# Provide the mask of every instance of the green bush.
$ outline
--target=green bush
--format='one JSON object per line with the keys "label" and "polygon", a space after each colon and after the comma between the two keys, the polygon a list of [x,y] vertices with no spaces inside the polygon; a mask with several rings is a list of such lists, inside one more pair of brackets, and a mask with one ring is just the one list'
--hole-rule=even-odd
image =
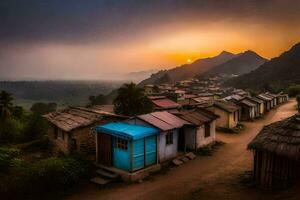
{"label": "green bush", "polygon": [[7,171],[11,168],[9,167],[18,166],[19,159],[17,158],[20,154],[20,150],[19,150],[15,148],[6,148],[2,147],[1,149],[0,147],[0,173],[8,172]]}
{"label": "green bush", "polygon": [[71,187],[79,181],[81,177],[85,176],[86,170],[85,165],[79,161],[75,159],[70,157],[56,158],[52,158],[44,159],[32,164],[26,166],[21,168],[17,168],[7,175],[0,180],[0,194],[7,197],[12,198],[30,198],[39,197],[42,195],[50,196],[53,195],[59,195],[64,193],[64,191]]}
{"label": "green bush", "polygon": [[10,120],[2,121],[0,123],[0,144],[11,143],[17,141],[22,140],[23,137],[22,134],[24,127],[24,126],[20,121],[13,119],[8,119]]}
{"label": "green bush", "polygon": [[288,89],[288,92],[289,96],[294,97],[298,95],[300,95],[300,85],[292,85],[294,86],[290,86]]}

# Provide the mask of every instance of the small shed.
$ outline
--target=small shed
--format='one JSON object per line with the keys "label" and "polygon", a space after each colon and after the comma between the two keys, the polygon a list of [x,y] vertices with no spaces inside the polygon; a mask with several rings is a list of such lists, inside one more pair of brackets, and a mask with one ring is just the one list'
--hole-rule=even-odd
{"label": "small shed", "polygon": [[258,98],[264,101],[264,108],[265,112],[267,112],[271,110],[272,108],[272,98],[267,96],[263,94],[260,94],[256,96]]}
{"label": "small shed", "polygon": [[216,100],[213,105],[213,112],[219,116],[221,117],[217,119],[216,124],[217,127],[227,128],[231,129],[237,126],[238,123],[240,118],[240,107],[235,104],[234,103],[223,100]]}
{"label": "small shed", "polygon": [[216,120],[219,116],[215,115],[213,112],[203,109],[197,108],[199,109],[182,111],[181,112],[177,114],[177,116],[190,123],[190,124],[184,127],[184,136],[185,148],[189,150],[196,150],[199,148],[210,145],[214,143],[216,138]]}
{"label": "small shed", "polygon": [[244,99],[242,100],[237,103],[241,108],[241,120],[250,120],[255,118],[256,109],[258,106],[258,105],[254,103],[247,99]]}
{"label": "small shed", "polygon": [[96,129],[97,135],[96,139],[97,155],[97,162],[101,164],[106,166],[110,166],[129,172],[133,172],[147,167],[157,163],[157,135],[160,131],[154,127],[149,127],[140,125],[136,125],[120,122],[113,122],[103,125],[97,126]]}
{"label": "small shed", "polygon": [[184,131],[183,127],[190,123],[166,111],[162,111],[158,112],[155,112],[138,116],[132,119],[127,120],[129,123],[146,126],[155,127],[160,130],[158,137],[158,159],[160,163],[170,160],[177,156],[179,151],[184,151]]}
{"label": "small shed", "polygon": [[254,156],[254,161],[253,172],[254,179],[259,186],[263,188],[285,188],[300,178],[300,115],[296,113],[296,115],[281,121],[273,123],[269,125],[264,127],[248,146],[248,150],[249,149],[253,150]]}

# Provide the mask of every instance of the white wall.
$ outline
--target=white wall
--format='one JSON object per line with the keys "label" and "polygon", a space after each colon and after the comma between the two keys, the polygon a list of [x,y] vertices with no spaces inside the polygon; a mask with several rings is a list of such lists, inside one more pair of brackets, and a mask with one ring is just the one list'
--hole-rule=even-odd
{"label": "white wall", "polygon": [[162,132],[159,136],[158,147],[159,156],[158,154],[159,161],[160,163],[171,159],[177,156],[178,150],[178,129],[171,130],[173,133],[173,144],[166,145],[166,132]]}
{"label": "white wall", "polygon": [[205,137],[205,130],[204,125],[200,126],[197,131],[197,148],[200,148],[210,144],[214,142],[215,142],[216,136],[215,127],[216,129],[216,121],[214,121],[210,123],[210,135],[209,137]]}

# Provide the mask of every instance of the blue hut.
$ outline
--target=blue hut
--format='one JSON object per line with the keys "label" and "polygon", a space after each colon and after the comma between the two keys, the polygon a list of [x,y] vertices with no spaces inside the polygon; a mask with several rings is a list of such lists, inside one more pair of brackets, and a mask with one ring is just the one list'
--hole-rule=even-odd
{"label": "blue hut", "polygon": [[96,138],[97,144],[96,143],[97,155],[97,162],[104,165],[113,167],[124,170],[128,172],[133,172],[144,168],[157,163],[157,135],[160,131],[156,128],[152,127],[148,127],[140,125],[134,125],[121,122],[114,122],[103,125],[97,126],[96,129],[97,134]]}

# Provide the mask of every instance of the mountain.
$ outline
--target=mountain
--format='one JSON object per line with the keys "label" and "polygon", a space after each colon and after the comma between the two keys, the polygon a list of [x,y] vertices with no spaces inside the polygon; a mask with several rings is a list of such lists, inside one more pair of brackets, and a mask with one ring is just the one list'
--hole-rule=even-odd
{"label": "mountain", "polygon": [[226,62],[214,67],[210,70],[202,74],[202,76],[213,76],[223,74],[227,74],[229,75],[233,74],[240,75],[251,72],[252,71],[258,68],[259,66],[268,61],[268,60],[260,56],[256,53],[252,51],[249,50],[242,53],[238,54],[237,55],[237,56]]}
{"label": "mountain", "polygon": [[147,79],[146,79],[139,83],[140,87],[146,84],[151,84],[158,83],[157,79],[158,80],[167,74],[173,83],[174,82],[191,78],[198,74],[201,74],[211,69],[215,66],[222,64],[235,57],[237,55],[224,51],[218,55],[214,57],[209,58],[199,59],[194,62],[190,64],[186,64],[167,70],[162,70],[156,73],[157,74],[153,74]]}
{"label": "mountain", "polygon": [[276,92],[285,89],[289,86],[293,84],[300,84],[300,42],[299,44],[294,45],[291,49],[285,52],[278,57],[274,58],[268,62],[267,62],[262,65],[257,69],[247,74],[242,75],[236,78],[228,80],[224,85],[233,86],[237,88],[247,88],[255,90],[268,90]]}
{"label": "mountain", "polygon": [[156,73],[160,70],[146,70],[144,71],[131,72],[129,73],[124,75],[123,79],[130,80],[134,82],[139,82],[145,79],[151,75],[151,74]]}

